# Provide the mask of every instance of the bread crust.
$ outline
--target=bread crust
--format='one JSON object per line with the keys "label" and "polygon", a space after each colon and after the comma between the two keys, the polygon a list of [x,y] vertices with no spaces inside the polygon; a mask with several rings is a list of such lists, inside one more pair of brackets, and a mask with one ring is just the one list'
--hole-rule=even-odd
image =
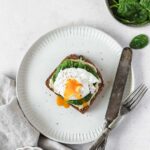
{"label": "bread crust", "polygon": [[[101,84],[100,82],[98,86],[99,87],[97,92],[92,99],[90,103],[91,104],[81,109],[77,109],[79,108],[75,106],[70,104],[71,106],[77,110],[82,113],[85,113],[93,103],[96,98],[99,93],[100,95],[100,93],[102,90],[104,86],[104,82],[101,74],[97,67],[88,59],[81,55],[72,54],[68,56],[62,60],[60,64],[65,60],[68,59],[80,59],[78,58],[82,57],[84,61],[92,65],[96,68],[98,76],[99,76],[101,80]],[[47,79],[45,82],[46,86],[52,91],[56,94],[58,93],[55,93],[53,89],[49,86],[49,81],[53,75],[54,73],[57,69],[58,68],[56,68]]]}

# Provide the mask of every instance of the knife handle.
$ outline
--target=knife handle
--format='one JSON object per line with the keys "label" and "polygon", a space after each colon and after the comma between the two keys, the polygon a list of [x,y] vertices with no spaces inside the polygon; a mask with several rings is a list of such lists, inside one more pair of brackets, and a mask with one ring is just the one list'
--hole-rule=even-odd
{"label": "knife handle", "polygon": [[91,146],[89,150],[97,150],[98,147],[103,143],[105,139],[108,135],[110,131],[109,128],[105,128],[103,132],[93,145]]}
{"label": "knife handle", "polygon": [[107,110],[106,115],[105,117],[108,122],[112,122],[118,115],[120,108],[121,103],[123,95],[123,93],[126,83],[128,75],[129,70],[131,66],[132,54],[132,50],[129,48],[127,47],[123,49],[119,63],[116,75],[114,82],[113,87],[110,98],[109,103]]}

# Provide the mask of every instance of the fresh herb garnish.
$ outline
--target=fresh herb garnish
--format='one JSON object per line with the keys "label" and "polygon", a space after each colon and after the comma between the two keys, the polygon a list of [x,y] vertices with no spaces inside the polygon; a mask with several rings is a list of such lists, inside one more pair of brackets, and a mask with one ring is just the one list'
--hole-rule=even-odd
{"label": "fresh herb garnish", "polygon": [[59,65],[54,73],[52,78],[54,83],[54,81],[55,81],[57,76],[61,69],[62,70],[63,70],[67,68],[81,68],[86,70],[91,73],[96,77],[99,78],[97,73],[92,66],[89,65],[85,63],[81,60],[75,60],[67,59],[65,60]]}
{"label": "fresh herb garnish", "polygon": [[131,40],[130,45],[130,47],[135,49],[139,49],[143,48],[148,45],[149,41],[149,40],[148,36],[144,34],[141,34],[136,36]]}
{"label": "fresh herb garnish", "polygon": [[68,100],[67,102],[68,104],[81,105],[86,102],[87,102],[91,99],[92,95],[90,92],[88,95],[81,99],[77,100]]}
{"label": "fresh herb garnish", "polygon": [[136,25],[142,25],[146,24],[150,22],[150,0],[112,0],[110,6],[111,9],[115,17],[121,22],[125,24]]}

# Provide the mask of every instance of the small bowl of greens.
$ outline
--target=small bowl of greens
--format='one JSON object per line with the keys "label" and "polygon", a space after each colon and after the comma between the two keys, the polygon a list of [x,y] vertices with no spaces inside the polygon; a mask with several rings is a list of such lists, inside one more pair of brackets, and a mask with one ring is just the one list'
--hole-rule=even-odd
{"label": "small bowl of greens", "polygon": [[115,18],[122,23],[127,25],[134,26],[140,26],[145,25],[149,23],[150,23],[150,0],[106,0],[107,3],[110,10]]}

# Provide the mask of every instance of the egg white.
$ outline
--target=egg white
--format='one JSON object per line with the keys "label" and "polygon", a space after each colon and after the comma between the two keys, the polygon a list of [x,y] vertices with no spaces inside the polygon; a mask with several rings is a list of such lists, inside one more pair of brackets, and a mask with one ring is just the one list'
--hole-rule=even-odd
{"label": "egg white", "polygon": [[[101,81],[101,79],[97,79],[93,74],[89,72],[84,69],[80,68],[66,68],[68,69],[61,70],[58,75],[54,83],[53,84],[53,88],[55,92],[63,97],[64,97],[64,94],[67,80],[71,79],[72,78],[76,80],[80,83],[82,84],[82,86],[80,90],[80,92],[82,96],[83,97],[84,97],[90,93],[92,93],[92,94],[96,91],[96,87],[92,85],[94,84],[92,83],[100,83]],[[70,99],[76,99],[73,95]]]}

